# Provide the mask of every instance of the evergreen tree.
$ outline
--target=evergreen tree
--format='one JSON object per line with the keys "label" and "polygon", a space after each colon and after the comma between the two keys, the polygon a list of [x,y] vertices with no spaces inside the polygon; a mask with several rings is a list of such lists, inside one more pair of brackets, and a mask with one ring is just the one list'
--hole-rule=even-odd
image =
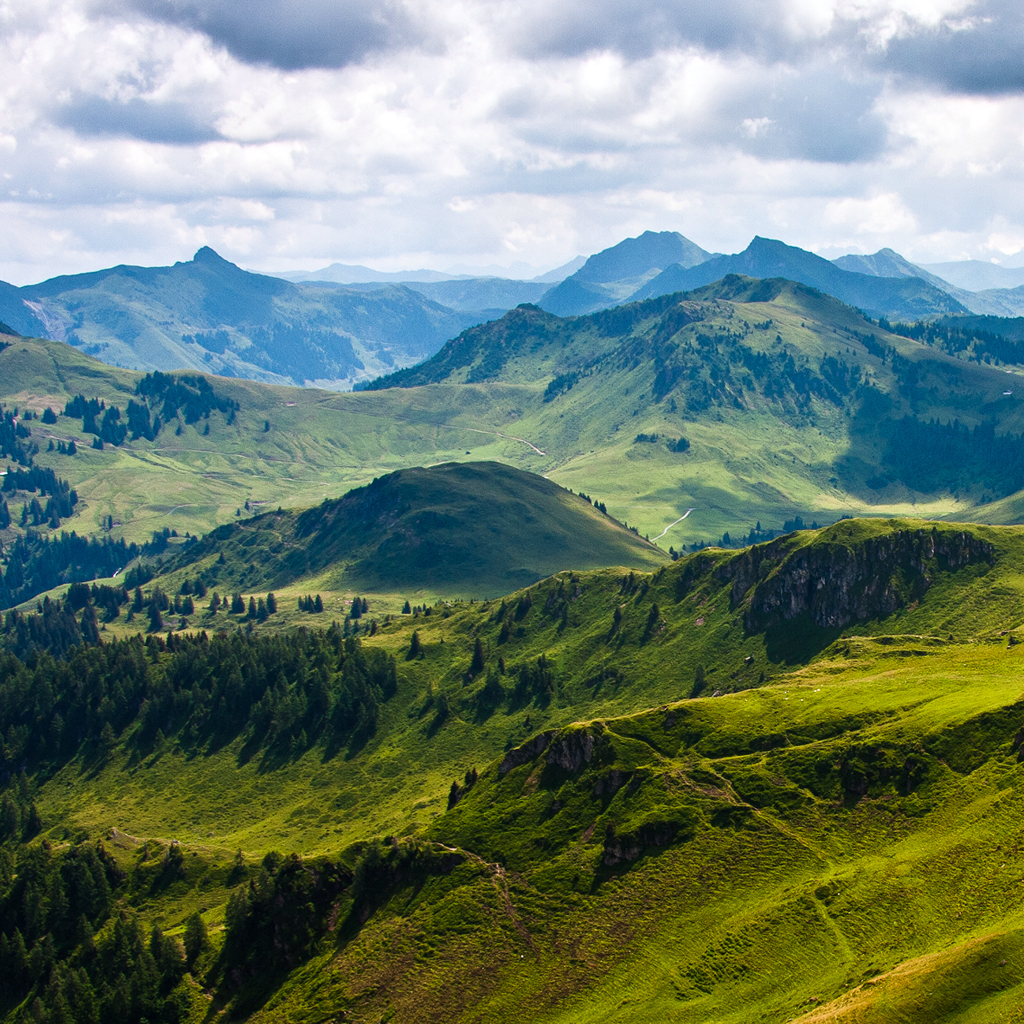
{"label": "evergreen tree", "polygon": [[250,595],[248,606],[248,617],[250,620],[257,618],[257,605],[254,597]]}
{"label": "evergreen tree", "polygon": [[206,925],[200,913],[195,911],[186,921],[183,936],[188,967],[191,969],[202,952],[208,941]]}
{"label": "evergreen tree", "polygon": [[154,633],[163,629],[163,620],[161,611],[158,605],[155,601],[151,601],[149,605],[149,632]]}
{"label": "evergreen tree", "polygon": [[267,593],[266,602],[266,606],[268,615],[277,613],[277,604],[275,596],[273,592]]}
{"label": "evergreen tree", "polygon": [[415,659],[421,655],[421,644],[419,634],[417,630],[414,630],[411,639],[410,648],[407,656],[407,660]]}
{"label": "evergreen tree", "polygon": [[485,668],[485,658],[482,643],[479,637],[475,640],[473,653],[469,673],[471,677],[477,676]]}
{"label": "evergreen tree", "polygon": [[321,595],[317,594],[315,598],[314,607],[314,611],[317,613],[321,613],[324,611],[324,607]]}
{"label": "evergreen tree", "polygon": [[83,639],[86,643],[94,645],[100,643],[100,637],[95,606],[90,600],[86,605],[82,612],[81,625]]}
{"label": "evergreen tree", "polygon": [[404,614],[411,614],[412,608],[411,610],[410,601],[406,600],[403,607],[402,612]]}

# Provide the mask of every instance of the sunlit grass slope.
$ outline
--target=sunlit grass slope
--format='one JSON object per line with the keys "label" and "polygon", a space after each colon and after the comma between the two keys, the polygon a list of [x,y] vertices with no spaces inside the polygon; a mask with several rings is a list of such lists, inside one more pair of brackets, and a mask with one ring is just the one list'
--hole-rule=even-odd
{"label": "sunlit grass slope", "polygon": [[[443,1021],[792,1021],[1018,1021],[1024,996],[1024,925],[1018,893],[1024,880],[1020,737],[1024,722],[1024,533],[1021,529],[852,520],[741,552],[709,551],[651,572],[564,572],[500,601],[443,604],[381,626],[365,643],[393,652],[399,662],[399,693],[383,706],[376,734],[362,749],[330,754],[318,745],[251,756],[244,735],[222,747],[185,754],[172,724],[162,745],[141,755],[127,732],[109,760],[72,762],[40,786],[38,802],[51,843],[83,834],[113,836],[133,858],[144,839],[179,840],[204,868],[186,887],[138,903],[143,914],[174,929],[198,905],[216,932],[231,887],[227,865],[238,847],[252,866],[269,850],[331,856],[375,836],[399,837],[390,862],[411,839],[457,854],[458,866],[388,884],[350,925],[324,933],[315,958],[284,975],[238,990],[212,972],[208,981],[244,1015],[273,1022],[321,1019]],[[448,811],[450,785],[472,769],[480,776]],[[477,638],[484,652],[484,670],[469,670]],[[409,658],[413,630],[421,653]]]}
{"label": "sunlit grass slope", "polygon": [[427,469],[404,470],[375,479],[370,485],[300,513],[273,512],[211,532],[201,543],[185,548],[174,563],[203,576],[209,587],[274,589],[312,575],[327,573],[323,582],[378,593],[429,591],[494,597],[566,568],[585,569],[614,565],[643,569],[665,565],[668,556],[593,507],[591,503],[545,479],[496,462],[467,464],[449,463]]}

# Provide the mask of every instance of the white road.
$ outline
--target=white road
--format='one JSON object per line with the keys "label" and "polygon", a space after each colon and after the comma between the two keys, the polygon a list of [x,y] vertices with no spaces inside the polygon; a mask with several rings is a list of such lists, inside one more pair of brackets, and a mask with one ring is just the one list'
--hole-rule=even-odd
{"label": "white road", "polygon": [[686,519],[691,512],[695,510],[694,508],[689,508],[681,517],[672,523],[660,534],[651,540],[656,541],[664,537],[672,527]]}

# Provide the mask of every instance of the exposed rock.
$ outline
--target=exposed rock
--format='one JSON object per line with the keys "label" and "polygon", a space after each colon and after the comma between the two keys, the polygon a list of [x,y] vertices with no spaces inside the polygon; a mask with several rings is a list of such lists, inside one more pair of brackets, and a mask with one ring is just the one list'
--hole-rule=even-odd
{"label": "exposed rock", "polygon": [[547,763],[556,765],[572,773],[577,772],[585,763],[589,763],[592,757],[595,745],[595,736],[588,730],[573,730],[559,735],[551,744],[547,754]]}
{"label": "exposed rock", "polygon": [[972,564],[992,561],[994,547],[965,531],[933,528],[929,530],[896,530],[884,536],[866,538],[850,545],[823,539],[811,545],[795,547],[792,536],[748,549],[716,569],[717,578],[732,582],[732,607],[748,602],[743,621],[748,632],[760,631],[807,613],[818,626],[829,628],[841,627],[852,621],[888,615],[922,597],[937,572],[954,571]]}
{"label": "exposed rock", "polygon": [[546,750],[555,734],[555,730],[551,730],[540,733],[522,745],[507,752],[499,767],[499,774],[503,775],[516,768],[532,760]]}

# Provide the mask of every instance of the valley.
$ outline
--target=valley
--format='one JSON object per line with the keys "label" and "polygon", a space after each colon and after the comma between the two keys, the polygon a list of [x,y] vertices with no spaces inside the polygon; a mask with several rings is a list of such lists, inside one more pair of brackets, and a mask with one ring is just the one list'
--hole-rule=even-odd
{"label": "valley", "polygon": [[731,275],[691,290],[565,318],[528,303],[463,331],[422,362],[341,392],[185,371],[148,373],[105,365],[66,342],[7,335],[0,339],[4,622],[0,632],[0,1015],[11,1022],[381,1021],[696,1022],[816,1022],[1020,1020],[1024,982],[1019,811],[1024,572],[1022,357],[1016,322],[955,314],[909,323],[869,316],[804,283]]}

